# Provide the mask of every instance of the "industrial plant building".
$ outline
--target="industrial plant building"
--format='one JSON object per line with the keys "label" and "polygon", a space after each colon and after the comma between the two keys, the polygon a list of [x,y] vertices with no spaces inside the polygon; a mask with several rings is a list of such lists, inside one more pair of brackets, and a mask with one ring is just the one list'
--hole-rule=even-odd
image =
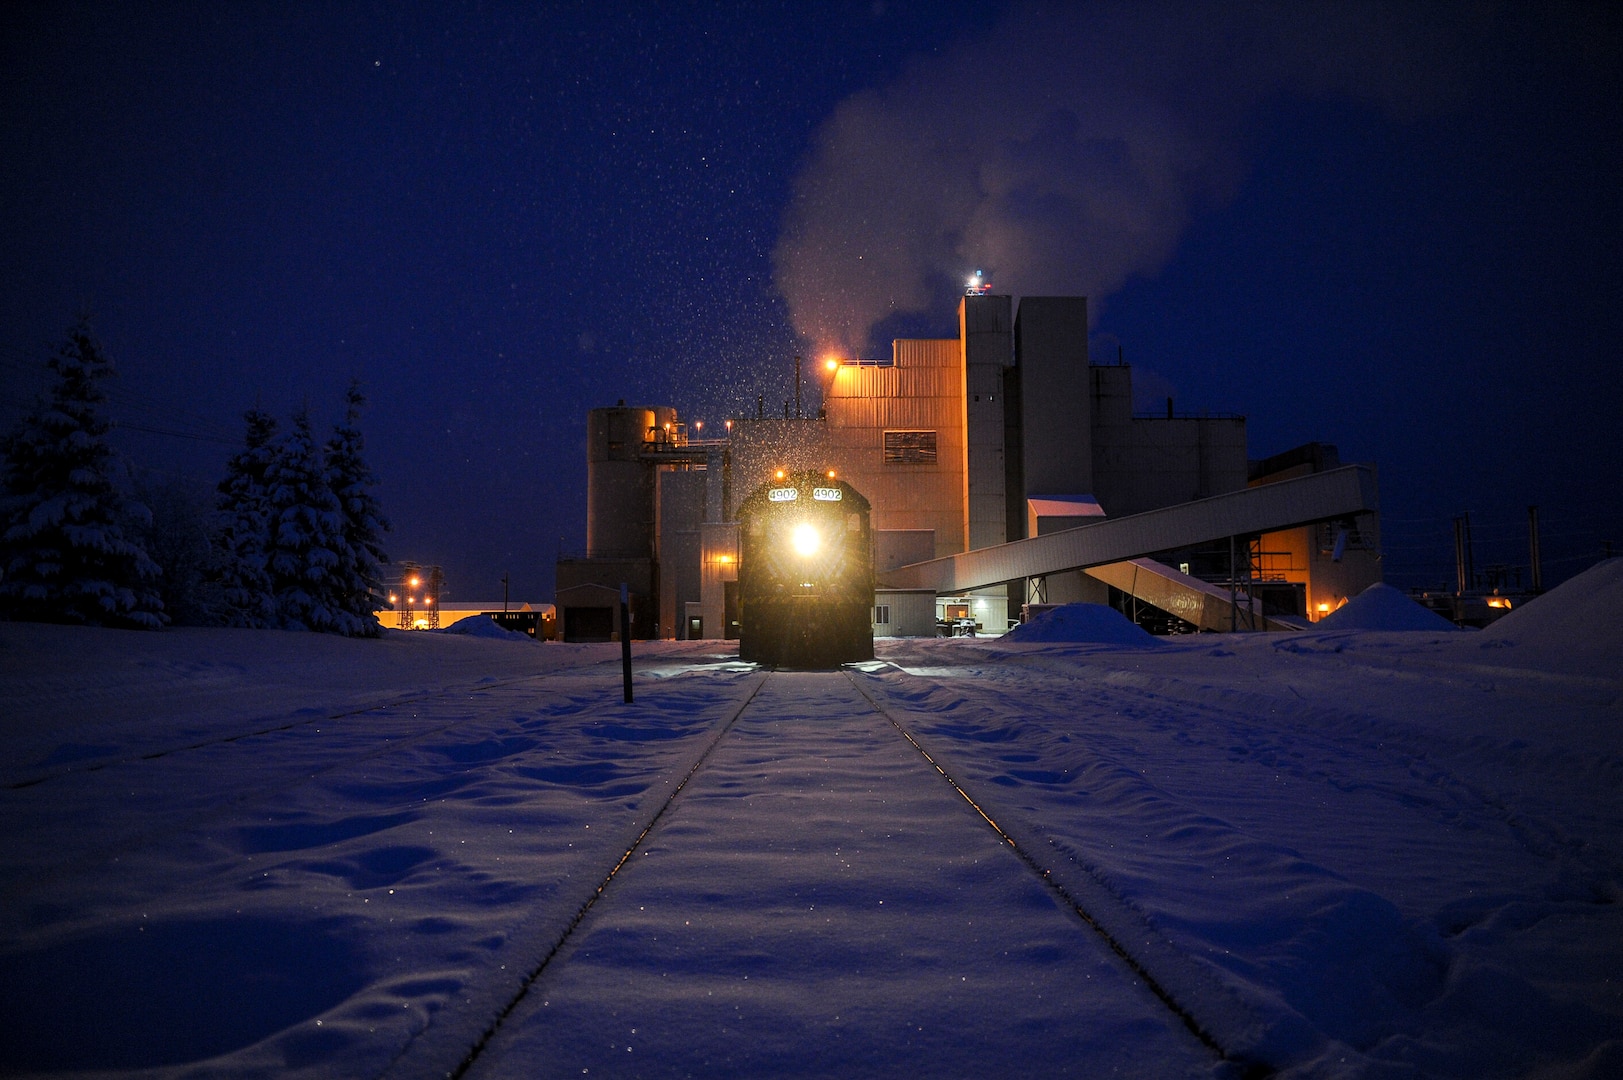
{"label": "industrial plant building", "polygon": [[1090,362],[1085,297],[1025,297],[965,295],[956,338],[895,340],[888,358],[818,358],[808,375],[819,384],[820,409],[732,418],[718,437],[700,439],[669,406],[599,408],[588,414],[588,550],[556,564],[560,636],[568,640],[608,639],[622,582],[630,589],[633,637],[723,638],[736,636],[739,502],[780,469],[832,470],[871,501],[876,577],[875,636],[922,636],[954,631],[1001,632],[1029,606],[1078,601],[1111,603],[1166,631],[1304,625],[1380,579],[1374,470],[1342,467],[1332,446],[1313,444],[1251,461],[1243,416],[1180,414],[1171,400],[1148,416],[1134,412],[1130,366]]}

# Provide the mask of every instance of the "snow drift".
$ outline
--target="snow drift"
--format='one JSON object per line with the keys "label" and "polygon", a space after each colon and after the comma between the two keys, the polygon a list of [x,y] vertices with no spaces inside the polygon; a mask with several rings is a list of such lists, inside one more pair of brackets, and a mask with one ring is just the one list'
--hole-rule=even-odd
{"label": "snow drift", "polygon": [[1623,572],[1623,557],[1602,562],[1545,594],[1519,606],[1461,645],[1465,652],[1483,662],[1582,675],[1601,674],[1614,677],[1623,667]]}
{"label": "snow drift", "polygon": [[1073,603],[1055,607],[1008,631],[998,640],[1015,643],[1055,642],[1104,644],[1145,647],[1154,647],[1161,642],[1108,605]]}
{"label": "snow drift", "polygon": [[521,640],[533,642],[529,635],[502,627],[496,621],[486,614],[475,614],[460,619],[448,626],[438,629],[436,633],[461,635],[499,640]]}
{"label": "snow drift", "polygon": [[1377,581],[1338,610],[1322,618],[1313,626],[1317,629],[1401,631],[1449,631],[1458,629],[1453,623],[1415,601],[1391,585]]}

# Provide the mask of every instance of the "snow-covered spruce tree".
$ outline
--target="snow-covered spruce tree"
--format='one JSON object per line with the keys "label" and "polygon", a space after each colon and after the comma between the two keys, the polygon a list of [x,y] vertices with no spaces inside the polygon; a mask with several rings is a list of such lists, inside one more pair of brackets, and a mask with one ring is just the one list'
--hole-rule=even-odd
{"label": "snow-covered spruce tree", "polygon": [[189,476],[164,476],[151,473],[135,477],[132,494],[150,510],[150,523],[139,531],[138,541],[161,571],[156,586],[172,626],[218,626],[226,622],[221,583],[224,563],[218,541],[220,523],[212,484]]}
{"label": "snow-covered spruce tree", "polygon": [[356,380],[346,390],[344,418],[336,425],[325,450],[328,484],[339,503],[342,543],[339,549],[338,590],[345,626],[343,632],[355,636],[378,636],[382,631],[375,612],[384,604],[381,566],[389,560],[381,547],[382,535],[390,528],[372,491],[378,480],[364,461],[364,440],[358,425],[360,413],[366,401]]}
{"label": "snow-covered spruce tree", "polygon": [[159,569],[127,531],[146,520],[145,508],[125,498],[114,481],[119,464],[107,438],[112,425],[103,412],[107,397],[100,383],[113,375],[113,367],[82,320],[47,364],[54,378],[45,395],[0,445],[4,476],[0,505],[0,611],[16,619],[159,629],[167,621],[155,584]]}
{"label": "snow-covered spruce tree", "polygon": [[339,582],[342,518],[338,502],[328,483],[321,449],[314,440],[307,411],[296,414],[291,429],[280,439],[266,473],[270,524],[268,562],[279,625],[287,629],[342,633],[346,625]]}
{"label": "snow-covered spruce tree", "polygon": [[271,507],[266,475],[277,454],[277,424],[273,416],[257,407],[244,414],[246,428],[244,448],[227,462],[225,477],[218,486],[218,508],[223,519],[216,541],[222,560],[221,580],[227,625],[252,628],[267,628],[279,625],[274,585],[269,565],[271,536]]}

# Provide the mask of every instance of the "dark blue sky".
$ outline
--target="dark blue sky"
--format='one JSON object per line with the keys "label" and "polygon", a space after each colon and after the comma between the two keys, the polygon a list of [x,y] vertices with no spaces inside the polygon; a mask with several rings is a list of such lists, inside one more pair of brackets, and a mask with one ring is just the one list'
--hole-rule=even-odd
{"label": "dark blue sky", "polygon": [[[86,306],[122,373],[114,401],[124,452],[147,470],[215,479],[255,401],[284,416],[305,402],[326,423],[355,375],[372,398],[364,423],[398,558],[443,564],[454,597],[495,598],[508,571],[516,598],[549,598],[555,553],[584,546],[584,412],[618,400],[667,403],[708,422],[790,394],[793,353],[821,345],[813,289],[889,291],[880,311],[840,314],[854,336],[950,335],[957,274],[984,263],[1011,292],[1088,291],[1096,297],[1095,349],[1124,352],[1149,400],[1248,415],[1253,457],[1317,438],[1381,467],[1390,581],[1404,585],[1449,581],[1452,515],[1471,510],[1482,563],[1525,561],[1525,506],[1544,507],[1547,574],[1564,578],[1623,535],[1619,439],[1623,289],[1618,19],[1595,7],[1535,18],[1517,8],[1438,8],[1405,23],[1374,11],[1364,32],[1306,27],[1263,6],[1215,28],[1206,7],[1080,6],[1059,21],[1007,4],[688,5],[679,10],[599,5],[340,5],[340,12],[286,14],[276,5],[10,5],[0,19],[0,367],[9,422],[31,366]],[[850,256],[852,236],[895,251],[932,237],[872,285]],[[935,187],[930,168],[969,180]],[[837,197],[854,176],[865,197]]]}

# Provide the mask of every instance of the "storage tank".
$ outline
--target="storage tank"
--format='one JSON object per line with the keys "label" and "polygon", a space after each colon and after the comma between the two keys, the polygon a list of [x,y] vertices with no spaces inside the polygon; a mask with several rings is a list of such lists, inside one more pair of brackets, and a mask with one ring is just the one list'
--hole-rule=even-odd
{"label": "storage tank", "polygon": [[643,459],[644,452],[667,440],[676,423],[676,411],[670,407],[631,407],[621,406],[589,410],[587,455],[588,489],[587,556],[591,558],[650,558],[654,552],[654,492],[652,463]]}

